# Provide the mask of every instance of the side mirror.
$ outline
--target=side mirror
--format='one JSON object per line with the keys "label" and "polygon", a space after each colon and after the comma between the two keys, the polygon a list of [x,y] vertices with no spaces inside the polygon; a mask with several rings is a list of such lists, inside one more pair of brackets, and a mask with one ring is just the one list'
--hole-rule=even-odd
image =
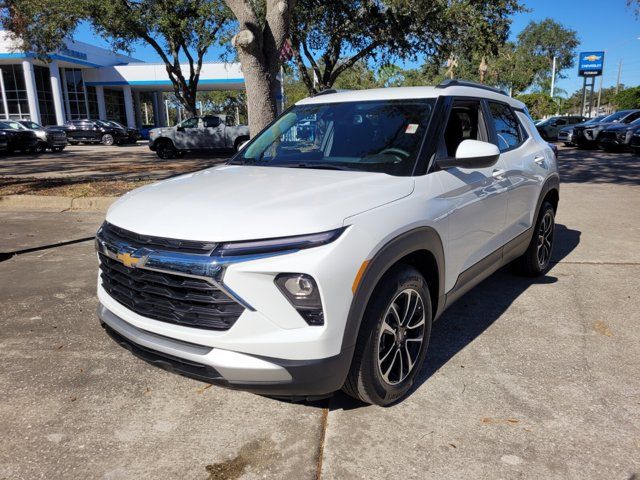
{"label": "side mirror", "polygon": [[441,159],[437,161],[439,167],[445,169],[455,167],[470,169],[484,168],[492,166],[496,163],[500,155],[500,152],[497,146],[491,143],[474,140],[463,140],[457,148],[455,158],[451,158]]}
{"label": "side mirror", "polygon": [[239,146],[238,151],[242,150],[249,142],[249,140],[248,140],[244,142],[242,142]]}
{"label": "side mirror", "polygon": [[178,126],[176,127],[177,131],[182,132],[186,129],[182,126]]}

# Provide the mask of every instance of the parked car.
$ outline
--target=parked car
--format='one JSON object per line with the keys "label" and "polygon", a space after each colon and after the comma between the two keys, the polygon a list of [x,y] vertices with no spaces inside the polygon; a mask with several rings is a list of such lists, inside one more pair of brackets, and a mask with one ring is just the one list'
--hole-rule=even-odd
{"label": "parked car", "polygon": [[123,129],[109,125],[99,120],[83,119],[79,120],[72,120],[68,121],[60,128],[64,129],[69,144],[75,145],[81,142],[90,143],[101,143],[105,145],[112,145],[124,142],[128,139],[128,133]]}
{"label": "parked car", "polygon": [[152,129],[156,128],[155,125],[142,125],[142,127],[140,130],[140,138],[144,140],[149,140],[149,133]]}
{"label": "parked car", "polygon": [[[342,388],[349,394],[370,404],[387,405],[407,394],[424,361],[432,324],[452,302],[504,265],[512,262],[517,272],[532,276],[544,274],[549,268],[554,239],[554,220],[559,198],[559,178],[554,155],[529,118],[524,104],[494,89],[461,81],[447,81],[436,87],[387,88],[323,94],[301,100],[242,148],[227,164],[140,188],[112,205],[95,239],[101,269],[98,278],[99,318],[107,333],[136,356],[166,369],[218,385],[286,398],[319,398]],[[317,121],[313,140],[292,134],[309,116]]]}
{"label": "parked car", "polygon": [[4,154],[7,152],[8,148],[8,135],[4,130],[0,130],[0,154]]}
{"label": "parked car", "polygon": [[38,141],[34,147],[34,152],[41,153],[49,149],[54,152],[62,152],[67,145],[67,138],[63,129],[52,127],[44,127],[37,123],[30,120],[19,120],[18,122],[26,128],[35,132],[38,139]]}
{"label": "parked car", "polygon": [[608,152],[624,150],[628,149],[630,146],[630,142],[633,134],[640,125],[640,117],[628,124],[620,123],[609,125],[599,132],[597,139],[598,147]]}
{"label": "parked car", "polygon": [[28,129],[16,121],[10,120],[0,121],[0,131],[4,131],[6,133],[7,143],[7,152],[12,153],[17,151],[26,152],[34,151],[35,145],[37,144],[38,140],[36,133]]}
{"label": "parked car", "polygon": [[594,125],[578,126],[574,127],[574,140],[579,148],[593,148],[597,146],[597,138],[599,133],[606,127],[620,123],[621,124],[628,124],[640,117],[640,109],[634,109],[630,110],[624,110],[615,112],[608,116],[600,122]]}
{"label": "parked car", "polygon": [[111,120],[101,121],[101,122],[106,124],[115,128],[119,128],[123,130],[127,133],[127,139],[124,143],[136,143],[140,137],[140,131],[136,128],[128,127],[118,122]]}
{"label": "parked car", "polygon": [[640,127],[635,129],[631,137],[630,144],[629,142],[630,147],[635,153],[636,155],[640,155]]}
{"label": "parked car", "polygon": [[608,116],[606,115],[601,115],[588,120],[582,123],[571,125],[561,128],[558,134],[558,141],[563,142],[565,146],[575,146],[574,138],[575,140],[574,129],[576,127],[580,127],[594,125],[600,122]]}
{"label": "parked car", "polygon": [[585,117],[581,116],[554,116],[540,122],[535,126],[543,139],[550,140],[558,140],[558,133],[560,129],[568,125],[573,125],[581,123],[585,121]]}
{"label": "parked car", "polygon": [[212,116],[193,117],[186,120],[173,127],[164,127],[151,130],[149,134],[149,148],[157,153],[158,157],[165,159],[173,158],[188,151],[220,149],[233,149],[238,150],[241,145],[249,139],[249,130],[247,126],[234,126],[228,125],[225,115],[210,115]]}

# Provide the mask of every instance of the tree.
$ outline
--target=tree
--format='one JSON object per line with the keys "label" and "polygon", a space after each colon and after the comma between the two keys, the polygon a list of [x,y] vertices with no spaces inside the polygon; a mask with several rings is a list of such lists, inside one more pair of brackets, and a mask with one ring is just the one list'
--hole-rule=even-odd
{"label": "tree", "polygon": [[250,131],[254,136],[276,117],[277,110],[276,101],[279,85],[277,78],[281,64],[280,53],[288,36],[292,11],[295,5],[295,0],[267,0],[263,1],[245,0],[226,0],[227,5],[232,11],[238,22],[238,33],[232,38],[232,43],[236,48],[245,79]]}
{"label": "tree", "polygon": [[[63,46],[64,38],[71,34],[81,20],[88,20],[96,32],[111,43],[115,50],[130,51],[136,43],[142,42],[151,46],[163,61],[177,98],[191,115],[195,114],[196,95],[203,58],[211,46],[223,37],[230,23],[230,13],[221,0],[76,0],[5,0],[3,4],[6,15],[3,15],[3,26],[17,35],[21,41],[23,50],[34,50],[39,58],[47,60],[49,53]],[[184,71],[180,61],[182,55],[188,59],[188,72]]]}
{"label": "tree", "polygon": [[559,106],[548,94],[539,92],[535,93],[523,94],[516,97],[519,100],[525,104],[533,118],[540,118],[557,113]]}
{"label": "tree", "polygon": [[506,40],[510,22],[509,15],[521,9],[517,0],[358,0],[336,0],[329,2],[318,0],[300,0],[294,12],[291,33],[295,63],[310,94],[332,87],[340,76],[361,61],[372,63],[378,66],[389,63],[393,58],[404,59],[415,58],[418,54],[427,56],[440,63],[452,51],[467,51],[474,45],[488,52],[494,51]]}
{"label": "tree", "polygon": [[563,71],[574,66],[576,51],[579,41],[577,37],[577,32],[551,19],[547,18],[539,22],[530,22],[517,37],[519,47],[530,56],[545,59],[546,63],[537,69],[535,82],[539,84],[544,90],[550,90],[551,77],[553,58],[556,57],[556,67],[557,77],[564,78]]}
{"label": "tree", "polygon": [[614,95],[612,99],[612,103],[616,105],[620,109],[633,109],[640,108],[640,87],[634,87],[625,89]]}

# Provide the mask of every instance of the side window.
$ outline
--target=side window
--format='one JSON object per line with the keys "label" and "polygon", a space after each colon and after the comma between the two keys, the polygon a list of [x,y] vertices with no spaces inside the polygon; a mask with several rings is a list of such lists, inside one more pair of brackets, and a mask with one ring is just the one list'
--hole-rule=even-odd
{"label": "side window", "polygon": [[443,139],[444,144],[440,149],[441,153],[440,156],[454,157],[459,144],[463,141],[468,139],[477,140],[486,140],[486,135],[480,102],[471,100],[454,100],[444,132]]}
{"label": "side window", "polygon": [[567,120],[565,119],[559,119],[556,121],[556,125],[559,126],[563,126],[567,124]]}
{"label": "side window", "polygon": [[204,127],[207,128],[214,128],[219,126],[220,125],[220,121],[219,117],[204,117]]}
{"label": "side window", "polygon": [[491,115],[497,138],[497,145],[500,151],[503,152],[517,147],[522,143],[523,139],[522,133],[518,119],[510,108],[504,104],[489,102],[489,108]]}
{"label": "side window", "polygon": [[627,124],[632,122],[639,118],[640,118],[640,112],[636,112],[629,115],[624,119],[623,123]]}
{"label": "side window", "polygon": [[186,120],[181,123],[180,126],[184,128],[197,128],[198,126],[198,117],[193,117],[191,118]]}

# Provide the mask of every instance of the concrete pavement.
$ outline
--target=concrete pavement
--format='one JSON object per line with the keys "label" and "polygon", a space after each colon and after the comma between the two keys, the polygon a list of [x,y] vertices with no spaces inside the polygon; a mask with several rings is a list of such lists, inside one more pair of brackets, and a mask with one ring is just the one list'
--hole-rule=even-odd
{"label": "concrete pavement", "polygon": [[[563,178],[553,267],[545,278],[531,280],[514,276],[505,268],[461,299],[435,324],[425,366],[410,397],[389,408],[363,406],[338,393],[329,403],[297,405],[212,387],[149,367],[106,338],[95,317],[96,262],[91,241],[34,251],[0,262],[0,353],[4,361],[0,378],[0,478],[200,478],[205,479],[262,478],[581,479],[632,479],[640,475],[640,303],[640,173],[633,169],[638,157],[564,150],[560,160]],[[91,234],[102,220],[99,215],[71,213],[45,214],[0,211],[0,252],[21,246],[36,247]]]}

